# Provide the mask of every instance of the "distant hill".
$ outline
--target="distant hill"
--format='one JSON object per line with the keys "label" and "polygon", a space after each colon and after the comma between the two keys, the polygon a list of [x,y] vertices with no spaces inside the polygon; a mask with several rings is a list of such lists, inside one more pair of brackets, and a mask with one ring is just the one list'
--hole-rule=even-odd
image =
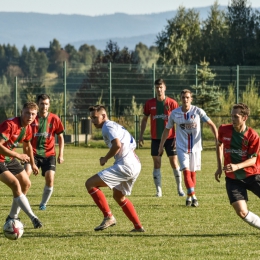
{"label": "distant hill", "polygon": [[[37,48],[42,47],[48,47],[50,42],[55,38],[61,43],[62,47],[69,43],[78,49],[83,44],[95,45],[99,50],[104,50],[107,43],[110,39],[117,42],[120,48],[127,47],[131,50],[135,49],[135,45],[141,42],[149,47],[154,44],[157,34],[163,30],[167,24],[167,20],[173,18],[176,14],[176,10],[173,11],[141,15],[129,15],[122,13],[116,13],[112,15],[93,16],[75,15],[63,15],[65,14],[53,15],[34,13],[6,12],[0,12],[0,45],[9,44],[14,45],[20,50],[25,44],[28,48],[33,45]],[[200,12],[201,19],[205,20],[210,10],[210,6],[194,9]],[[221,9],[225,9],[225,6],[220,6]]]}

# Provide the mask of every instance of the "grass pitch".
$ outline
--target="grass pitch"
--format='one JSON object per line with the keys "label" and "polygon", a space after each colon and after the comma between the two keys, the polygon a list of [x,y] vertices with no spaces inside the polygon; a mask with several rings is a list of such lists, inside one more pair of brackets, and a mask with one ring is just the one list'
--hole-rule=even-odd
{"label": "grass pitch", "polygon": [[[224,185],[224,174],[220,184],[214,180],[214,173],[216,169],[216,157],[214,151],[202,151],[202,171],[197,173],[197,183],[196,194],[200,204],[198,208],[185,208],[185,199],[177,196],[176,184],[167,157],[163,155],[162,170],[162,182],[163,198],[153,197],[155,190],[152,175],[153,167],[149,149],[138,149],[137,153],[142,163],[142,170],[130,197],[138,213],[146,232],[134,234],[129,232],[132,228],[132,223],[128,220],[112,197],[112,192],[107,188],[102,189],[106,195],[112,211],[117,220],[117,225],[106,230],[98,232],[93,230],[103,219],[102,214],[95,205],[85,188],[84,184],[87,179],[102,168],[99,164],[99,157],[106,154],[108,149],[65,146],[65,163],[57,166],[54,192],[46,211],[39,211],[38,208],[44,184],[44,178],[40,176],[31,176],[32,186],[28,194],[29,200],[34,211],[44,224],[43,229],[34,229],[28,217],[21,211],[20,217],[25,226],[23,237],[16,241],[7,240],[4,235],[0,235],[0,259],[20,260],[29,259],[114,259],[187,259],[191,260],[212,259],[259,259],[260,251],[259,245],[260,231],[248,225],[237,217],[234,211],[229,204]],[[0,197],[0,217],[3,226],[10,209],[12,198],[10,189],[1,182]],[[260,214],[259,199],[249,192],[249,209],[255,213]],[[109,160],[107,166],[112,164],[114,160]]]}

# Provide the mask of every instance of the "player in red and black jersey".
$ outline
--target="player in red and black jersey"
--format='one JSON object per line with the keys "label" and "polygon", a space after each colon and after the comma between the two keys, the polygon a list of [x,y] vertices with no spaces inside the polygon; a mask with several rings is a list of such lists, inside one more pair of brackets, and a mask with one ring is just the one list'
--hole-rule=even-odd
{"label": "player in red and black jersey", "polygon": [[[6,120],[0,124],[0,180],[12,189],[13,195],[13,201],[11,209],[6,221],[10,219],[19,219],[18,216],[21,208],[29,217],[36,229],[42,227],[42,223],[33,212],[26,195],[31,185],[29,178],[23,167],[18,160],[22,162],[31,162],[33,171],[36,175],[38,173],[38,169],[34,162],[32,147],[30,141],[32,137],[32,131],[30,125],[36,117],[38,108],[37,103],[29,102],[24,105],[21,114],[21,116]],[[24,150],[27,152],[23,154],[16,153],[15,150],[19,143],[23,143]]]}
{"label": "player in red and black jersey", "polygon": [[[171,111],[177,108],[178,104],[175,100],[170,98],[165,95],[166,87],[165,83],[163,79],[158,79],[154,82],[156,93],[156,98],[149,99],[145,104],[143,113],[144,115],[141,124],[140,134],[139,139],[139,144],[141,148],[144,142],[143,137],[147,122],[150,115],[150,122],[151,144],[151,155],[153,159],[153,167],[154,165],[153,174],[154,181],[156,188],[156,197],[162,197],[161,178],[161,156],[158,156],[158,151],[162,133],[168,121],[168,116],[170,115]],[[179,169],[178,161],[175,146],[175,131],[174,126],[170,131],[164,146],[167,155],[177,184],[177,189],[179,196],[185,196],[182,187],[182,182],[181,173]]]}
{"label": "player in red and black jersey", "polygon": [[[219,143],[217,147],[217,156],[218,168],[215,174],[215,179],[219,182],[223,169],[225,172],[226,178],[226,189],[230,202],[237,214],[241,218],[250,225],[260,229],[260,217],[248,210],[247,205],[248,196],[247,191],[248,189],[260,198],[260,156],[259,152],[260,148],[260,139],[256,131],[246,125],[246,122],[250,114],[250,110],[247,105],[240,103],[234,105],[231,114],[232,124],[222,125],[219,128]],[[224,165],[222,168],[222,157],[224,157]]]}
{"label": "player in red and black jersey", "polygon": [[[41,167],[42,174],[45,178],[45,186],[43,191],[42,200],[39,206],[39,210],[45,210],[48,202],[53,192],[54,181],[54,177],[56,169],[56,162],[55,139],[56,134],[58,138],[58,152],[57,161],[59,164],[64,162],[63,154],[64,150],[64,136],[63,138],[64,128],[62,122],[58,116],[48,111],[50,106],[50,97],[46,94],[40,94],[37,98],[39,108],[39,112],[34,121],[31,125],[33,133],[32,141],[31,142],[32,144],[35,163],[39,169]],[[31,164],[25,164],[25,170],[30,177],[32,170]]]}

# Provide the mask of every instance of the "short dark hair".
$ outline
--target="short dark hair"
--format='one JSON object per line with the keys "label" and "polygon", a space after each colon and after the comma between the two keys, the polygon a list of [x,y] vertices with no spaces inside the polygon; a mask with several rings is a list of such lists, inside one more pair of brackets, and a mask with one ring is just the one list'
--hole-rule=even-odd
{"label": "short dark hair", "polygon": [[101,105],[93,105],[95,106],[90,106],[88,110],[90,111],[88,112],[92,112],[95,111],[100,112],[102,110],[106,111],[106,110],[105,106]]}
{"label": "short dark hair", "polygon": [[34,109],[38,111],[38,105],[34,102],[29,102],[31,101],[27,102],[24,104],[22,109],[28,109],[26,108],[33,109]]}
{"label": "short dark hair", "polygon": [[166,85],[163,79],[161,78],[157,79],[156,79],[154,83],[154,85],[158,85],[165,84]]}
{"label": "short dark hair", "polygon": [[234,104],[233,107],[233,109],[239,109],[241,110],[240,113],[242,116],[249,116],[250,114],[250,109],[246,104],[242,103],[237,103],[239,104]]}
{"label": "short dark hair", "polygon": [[49,99],[50,101],[50,96],[46,94],[40,94],[39,96],[38,94],[37,101],[39,104],[40,99],[44,100]]}

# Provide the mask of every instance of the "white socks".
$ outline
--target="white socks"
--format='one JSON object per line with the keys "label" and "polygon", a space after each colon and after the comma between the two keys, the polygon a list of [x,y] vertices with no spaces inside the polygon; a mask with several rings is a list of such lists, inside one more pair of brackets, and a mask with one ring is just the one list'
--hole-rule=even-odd
{"label": "white socks", "polygon": [[16,217],[17,219],[20,212],[21,209],[16,202],[14,198],[13,199],[13,200],[11,208],[9,215],[10,217],[15,219]]}
{"label": "white socks", "polygon": [[259,216],[258,216],[255,214],[249,211],[247,215],[243,220],[249,224],[250,225],[257,228],[258,229],[260,229],[260,220]]}
{"label": "white socks", "polygon": [[158,197],[162,197],[161,181],[161,174],[160,169],[154,169],[153,172],[154,183],[156,187],[157,194],[155,195]]}
{"label": "white socks", "polygon": [[41,205],[46,205],[50,198],[53,192],[53,187],[51,187],[45,186],[43,191],[42,200],[40,204]]}
{"label": "white socks", "polygon": [[[32,218],[36,217],[33,212],[30,205],[28,200],[26,196],[23,194],[18,197],[14,198],[14,202],[18,204],[17,205],[31,218],[29,219],[34,219]],[[10,217],[12,217],[11,215]]]}
{"label": "white socks", "polygon": [[180,170],[178,169],[173,169],[174,176],[176,181],[177,186],[177,190],[180,196],[184,196],[185,195],[182,188],[182,174]]}

